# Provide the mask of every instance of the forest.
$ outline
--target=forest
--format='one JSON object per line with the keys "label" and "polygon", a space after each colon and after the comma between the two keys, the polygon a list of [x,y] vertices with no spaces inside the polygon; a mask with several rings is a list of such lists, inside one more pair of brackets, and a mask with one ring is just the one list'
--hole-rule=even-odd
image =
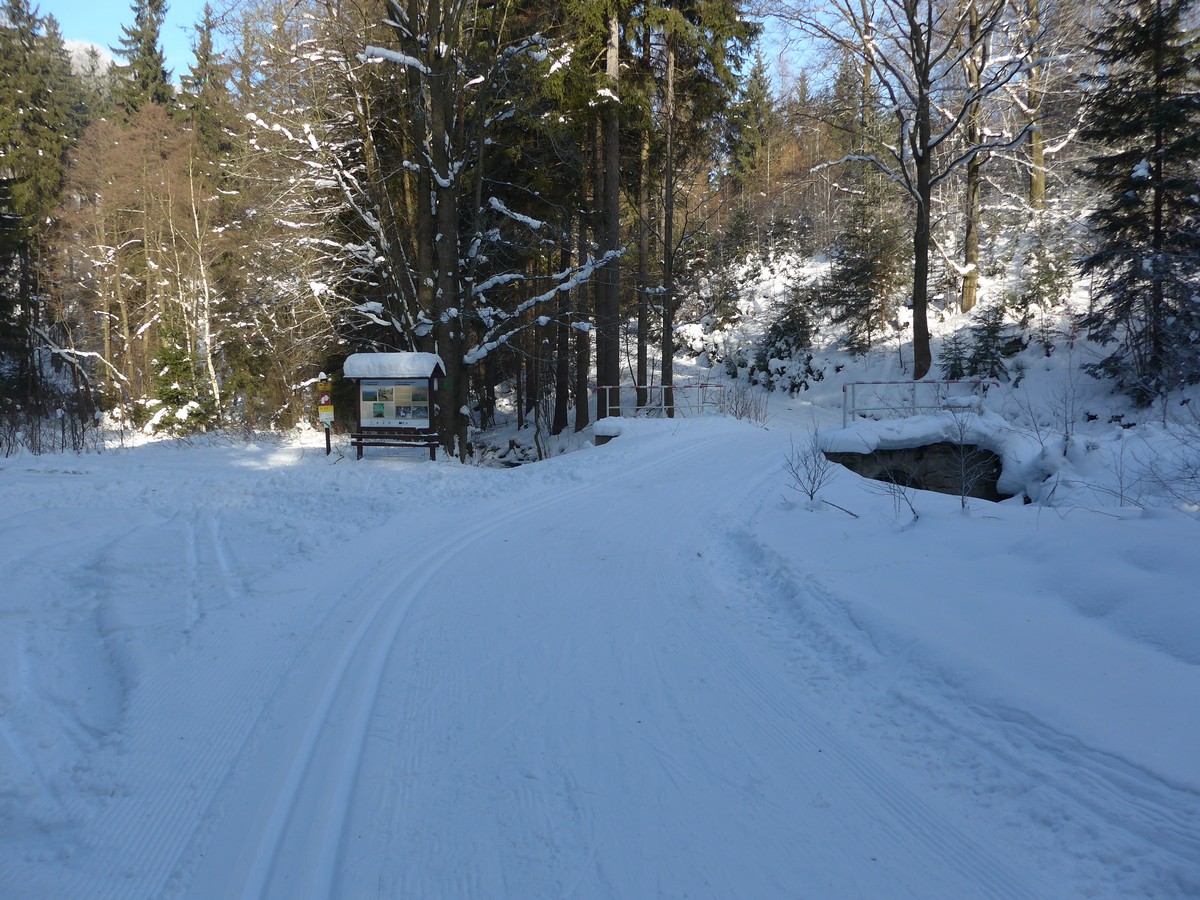
{"label": "forest", "polygon": [[[761,9],[741,0],[492,0],[387,0],[254,0],[226,13],[207,7],[194,32],[195,63],[174,79],[160,49],[165,0],[134,0],[112,65],[97,51],[71,58],[57,21],[26,0],[3,0],[0,28],[0,447],[42,452],[61,444],[80,448],[101,425],[164,433],[285,428],[313,418],[312,387],[321,372],[336,377],[347,354],[373,350],[436,351],[447,367],[435,399],[440,440],[461,459],[505,399],[521,422],[552,435],[624,413],[619,385],[634,386],[635,406],[674,415],[674,359],[683,350],[773,389],[803,391],[814,347],[833,336],[852,355],[897,343],[911,378],[1002,375],[1013,349],[1087,339],[1104,350],[1083,368],[1140,407],[1160,405],[1200,379],[1200,50],[1193,0],[829,0],[784,0]],[[826,261],[817,279],[797,283],[770,316],[758,347],[705,340],[739,315],[736,266],[766,266],[784,254]],[[932,345],[929,317],[970,313],[971,331]],[[1063,319],[1064,303],[1083,284],[1086,308]]]}

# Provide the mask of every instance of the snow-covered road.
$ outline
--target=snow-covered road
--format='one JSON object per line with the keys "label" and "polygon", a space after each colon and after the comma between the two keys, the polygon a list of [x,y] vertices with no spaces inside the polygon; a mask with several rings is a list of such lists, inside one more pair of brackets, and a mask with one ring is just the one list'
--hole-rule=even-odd
{"label": "snow-covered road", "polygon": [[[291,447],[145,448],[56,466],[42,459],[7,463],[1,545],[14,588],[0,610],[6,669],[0,699],[0,896],[9,897],[940,897],[1189,896],[1200,890],[1200,767],[1185,756],[1199,730],[1194,720],[1199,680],[1189,638],[1173,649],[1128,636],[1178,612],[1116,628],[1067,607],[1038,554],[1011,553],[1038,525],[1031,511],[1007,506],[965,518],[953,498],[931,498],[918,526],[897,528],[889,501],[844,475],[835,497],[863,518],[793,506],[781,467],[791,434],[717,420],[632,424],[610,445],[509,472],[381,458],[333,463]],[[1094,687],[1092,716],[1072,716],[1051,672],[1031,685],[1011,675],[1049,632],[1075,677]],[[1047,526],[1064,552],[1124,525],[1143,541],[1194,547],[1195,520],[1167,515],[1131,524],[1112,517],[1063,534]],[[1099,669],[1116,668],[1128,693],[1172,686],[1137,709],[1109,709]],[[1012,601],[964,613],[973,590]],[[993,549],[966,552],[954,542],[963,530]],[[1104,639],[1116,646],[1103,665],[1085,656]],[[1190,566],[1160,590],[1189,593]],[[1116,718],[1111,736],[1093,721]]]}

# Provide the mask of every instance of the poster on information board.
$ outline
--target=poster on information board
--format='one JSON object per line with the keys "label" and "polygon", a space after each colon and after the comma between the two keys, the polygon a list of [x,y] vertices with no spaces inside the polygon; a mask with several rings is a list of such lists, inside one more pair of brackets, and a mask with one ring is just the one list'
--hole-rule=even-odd
{"label": "poster on information board", "polygon": [[431,425],[430,414],[429,384],[427,379],[378,379],[362,379],[359,384],[361,425],[365,427],[404,428],[427,428]]}

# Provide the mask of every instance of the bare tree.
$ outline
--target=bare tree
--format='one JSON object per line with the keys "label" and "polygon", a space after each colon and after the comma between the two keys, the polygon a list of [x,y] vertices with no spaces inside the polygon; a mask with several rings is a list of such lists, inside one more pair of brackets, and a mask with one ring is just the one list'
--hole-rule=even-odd
{"label": "bare tree", "polygon": [[[985,152],[1013,148],[1023,141],[1031,126],[1027,123],[1013,132],[966,134],[966,126],[981,103],[1016,79],[1030,65],[1030,52],[1016,31],[1008,28],[1008,0],[993,0],[956,4],[933,0],[833,0],[829,3],[789,0],[773,13],[784,24],[800,34],[830,43],[861,60],[865,71],[872,73],[895,124],[894,140],[876,154],[853,153],[832,163],[865,162],[873,165],[906,191],[914,203],[912,306],[915,380],[925,377],[932,365],[927,313],[931,235],[931,208],[935,189]],[[965,80],[963,71],[968,62],[973,60],[979,75]],[[997,42],[1003,42],[1005,53],[983,52]]]}
{"label": "bare tree", "polygon": [[785,459],[785,468],[792,480],[792,487],[807,498],[810,506],[815,506],[821,490],[831,482],[836,472],[836,464],[827,457],[821,445],[820,430],[814,422],[811,430],[798,444],[792,440],[789,454]]}

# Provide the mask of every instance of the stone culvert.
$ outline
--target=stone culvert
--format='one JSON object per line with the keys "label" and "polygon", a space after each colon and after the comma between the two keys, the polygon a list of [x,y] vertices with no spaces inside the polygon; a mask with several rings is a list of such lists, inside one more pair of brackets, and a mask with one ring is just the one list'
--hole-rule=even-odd
{"label": "stone culvert", "polygon": [[997,485],[1001,472],[1001,459],[991,451],[974,445],[940,442],[922,446],[903,449],[877,450],[867,454],[847,452],[827,452],[826,457],[864,477],[923,490],[935,491],[955,496],[965,496],[992,501],[1006,500],[1010,496],[998,492]]}

